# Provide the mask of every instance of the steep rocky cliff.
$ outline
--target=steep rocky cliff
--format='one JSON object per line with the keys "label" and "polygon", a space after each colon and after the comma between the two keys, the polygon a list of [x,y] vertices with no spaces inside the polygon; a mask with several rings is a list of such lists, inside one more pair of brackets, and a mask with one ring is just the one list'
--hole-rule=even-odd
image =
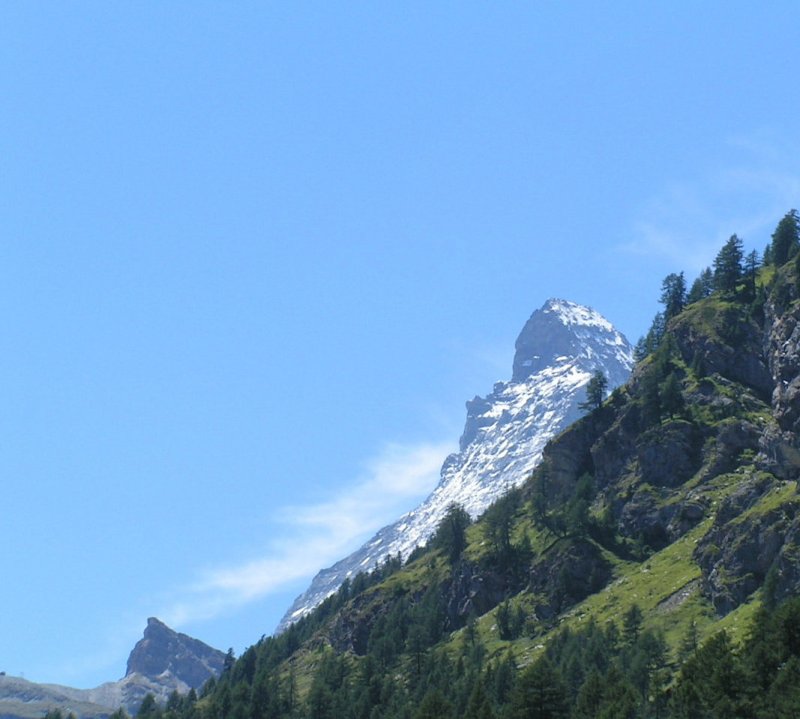
{"label": "steep rocky cliff", "polygon": [[128,658],[126,676],[137,674],[151,679],[170,676],[188,688],[199,688],[212,676],[219,676],[224,668],[225,653],[212,648],[200,641],[184,634],[175,632],[156,618],[150,617],[143,637],[135,646]]}

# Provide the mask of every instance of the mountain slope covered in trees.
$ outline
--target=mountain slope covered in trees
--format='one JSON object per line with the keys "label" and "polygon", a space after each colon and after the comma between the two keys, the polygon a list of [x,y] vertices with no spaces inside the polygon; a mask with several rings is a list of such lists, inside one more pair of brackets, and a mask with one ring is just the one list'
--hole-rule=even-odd
{"label": "mountain slope covered in trees", "polygon": [[600,404],[587,397],[586,414],[546,446],[543,460],[528,480],[498,500],[474,523],[461,506],[451,506],[430,542],[405,560],[390,558],[372,573],[358,575],[280,636],[264,638],[247,650],[218,680],[209,682],[197,700],[183,699],[164,710],[148,705],[145,719],[209,719],[344,718],[465,719],[696,717],[793,717],[800,714],[800,504],[796,487],[800,471],[800,271],[797,214],[784,216],[763,256],[745,254],[739,237],[731,237],[710,267],[688,288],[682,273],[667,275],[662,288],[663,311],[637,347],[638,363],[629,382]]}

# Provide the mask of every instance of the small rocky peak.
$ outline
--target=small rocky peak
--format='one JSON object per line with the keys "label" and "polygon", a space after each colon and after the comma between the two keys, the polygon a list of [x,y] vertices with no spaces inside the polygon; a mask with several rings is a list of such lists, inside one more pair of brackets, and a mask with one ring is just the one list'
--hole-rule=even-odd
{"label": "small rocky peak", "polygon": [[219,676],[224,668],[225,653],[213,648],[198,640],[173,630],[156,618],[152,617],[148,619],[143,638],[135,646],[128,658],[126,677],[136,673],[154,680],[167,672],[190,687],[199,688],[212,676]]}
{"label": "small rocky peak", "polygon": [[568,301],[554,298],[548,300],[541,308],[533,312],[520,333],[515,343],[512,382],[520,382],[548,367],[580,357],[597,360],[597,366],[611,359],[624,364],[627,371],[632,364],[632,352],[629,343],[604,317],[590,308]]}

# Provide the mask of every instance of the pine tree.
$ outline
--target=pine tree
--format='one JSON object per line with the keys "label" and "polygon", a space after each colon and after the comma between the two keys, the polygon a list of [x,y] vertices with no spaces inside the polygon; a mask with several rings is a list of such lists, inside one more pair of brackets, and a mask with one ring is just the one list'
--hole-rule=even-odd
{"label": "pine tree", "polygon": [[719,252],[714,261],[714,288],[725,295],[734,295],[743,274],[742,264],[743,256],[743,243],[734,233]]}
{"label": "pine tree", "polygon": [[745,257],[744,264],[745,293],[744,300],[752,303],[756,299],[757,291],[757,285],[756,283],[758,271],[760,264],[759,256],[757,251],[753,250]]}
{"label": "pine tree", "polygon": [[603,703],[604,691],[605,686],[601,677],[594,669],[588,676],[581,686],[577,698],[575,709],[572,715],[577,719],[595,719],[599,715],[599,711]]}
{"label": "pine tree", "polygon": [[711,294],[714,288],[713,283],[713,274],[711,268],[705,268],[694,281],[687,296],[686,304],[691,304],[707,297]]}
{"label": "pine tree", "polygon": [[681,662],[685,661],[697,651],[699,645],[698,640],[698,634],[696,622],[692,621],[680,643],[678,651],[678,657]]}
{"label": "pine tree", "polygon": [[608,385],[608,381],[602,371],[598,369],[593,374],[586,387],[586,400],[579,404],[580,409],[588,411],[592,411],[599,408],[602,404],[605,397],[605,393]]}
{"label": "pine tree", "polygon": [[663,313],[658,312],[654,317],[650,328],[646,337],[647,355],[651,354],[657,350],[662,341],[666,331],[666,321]]}
{"label": "pine tree", "polygon": [[136,716],[145,719],[155,719],[161,715],[161,711],[156,702],[155,697],[149,693],[143,699],[137,712]]}
{"label": "pine tree", "polygon": [[531,665],[521,674],[513,691],[509,709],[509,715],[511,719],[564,719],[568,716],[567,691],[560,674],[550,661],[546,657],[542,657]]}
{"label": "pine tree", "polygon": [[638,638],[643,620],[643,615],[641,610],[637,604],[633,604],[623,615],[623,632],[626,644],[630,646],[634,644]]}
{"label": "pine tree", "polygon": [[665,321],[667,321],[681,312],[685,306],[687,297],[686,284],[683,271],[679,273],[671,273],[662,281],[662,290],[660,301],[664,306],[664,313]]}
{"label": "pine tree", "polygon": [[466,530],[472,521],[469,514],[460,504],[452,503],[448,507],[447,512],[440,522],[433,540],[433,545],[444,550],[451,565],[456,563],[460,557],[467,544],[466,537]]}
{"label": "pine tree", "polygon": [[660,386],[660,401],[661,409],[667,416],[672,417],[680,414],[684,407],[684,401],[679,380],[675,372],[671,372]]}
{"label": "pine tree", "polygon": [[564,510],[565,518],[564,522],[567,535],[582,537],[588,532],[590,523],[589,508],[594,495],[593,484],[591,475],[585,474],[578,479],[573,495]]}
{"label": "pine tree", "polygon": [[512,653],[509,651],[493,668],[491,674],[491,683],[490,687],[495,703],[499,705],[506,704],[509,700],[516,682],[517,676],[516,674],[517,670]]}
{"label": "pine tree", "polygon": [[504,640],[509,640],[512,638],[511,633],[511,612],[508,600],[506,599],[498,605],[495,616],[499,637]]}
{"label": "pine tree", "polygon": [[772,236],[771,253],[771,258],[776,267],[784,264],[797,250],[800,243],[800,219],[796,210],[793,209],[782,218]]}
{"label": "pine tree", "polygon": [[672,693],[671,701],[674,715],[681,718],[692,719],[696,717],[725,717],[752,716],[751,712],[741,712],[744,692],[749,688],[742,670],[736,659],[731,641],[727,634],[723,631],[714,635],[701,646],[683,665],[680,676]]}
{"label": "pine tree", "polygon": [[482,517],[485,535],[492,547],[495,561],[502,567],[508,567],[514,558],[514,550],[511,540],[511,532],[514,514],[517,507],[518,493],[512,491],[502,497],[489,507]]}
{"label": "pine tree", "polygon": [[605,677],[603,697],[603,703],[597,715],[598,719],[634,719],[638,716],[637,711],[638,702],[635,691],[630,683],[622,674],[616,666],[612,665]]}
{"label": "pine tree", "polygon": [[439,689],[434,688],[428,691],[425,695],[416,712],[413,716],[413,719],[446,719],[453,716],[453,707],[443,694]]}
{"label": "pine tree", "polygon": [[762,604],[767,611],[771,612],[777,607],[777,593],[779,576],[777,564],[773,563],[766,575],[762,587]]}
{"label": "pine tree", "polygon": [[463,718],[464,719],[494,719],[494,715],[482,681],[476,681],[468,701]]}

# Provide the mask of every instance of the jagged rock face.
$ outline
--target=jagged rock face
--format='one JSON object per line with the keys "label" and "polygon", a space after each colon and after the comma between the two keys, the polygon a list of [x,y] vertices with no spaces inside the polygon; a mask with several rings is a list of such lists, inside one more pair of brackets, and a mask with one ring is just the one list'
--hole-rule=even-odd
{"label": "jagged rock face", "polygon": [[771,298],[765,307],[768,331],[765,336],[764,349],[773,380],[772,406],[776,424],[762,439],[762,450],[769,463],[768,468],[782,478],[793,479],[800,477],[800,307],[784,306],[788,301],[796,299],[796,284],[791,282],[783,282],[787,291]]}
{"label": "jagged rock face", "polygon": [[774,508],[759,512],[756,505],[773,493],[780,492],[784,482],[800,479],[800,307],[796,305],[798,284],[791,271],[785,267],[778,272],[778,277],[765,305],[761,348],[746,347],[742,353],[758,357],[768,368],[770,379],[767,387],[773,421],[760,430],[747,422],[733,422],[724,438],[726,445],[718,450],[722,470],[733,470],[730,460],[742,446],[759,448],[757,466],[764,471],[745,477],[735,492],[724,501],[715,516],[714,526],[698,545],[695,557],[703,572],[703,589],[719,613],[724,615],[736,608],[761,586],[770,570],[775,570],[774,595],[779,599],[800,593],[800,501],[795,494]]}
{"label": "jagged rock face", "polygon": [[691,313],[679,317],[671,324],[671,331],[677,342],[679,350],[687,364],[700,360],[707,374],[715,373],[754,389],[761,398],[768,399],[773,391],[773,380],[763,350],[764,339],[763,330],[759,323],[741,312],[738,305],[714,309],[714,331],[709,331],[702,321]]}
{"label": "jagged rock face", "polygon": [[642,480],[646,483],[657,487],[676,486],[688,480],[700,466],[700,447],[702,439],[696,427],[688,421],[678,420],[659,426],[657,430],[644,432],[639,438],[636,444],[636,455]]}
{"label": "jagged rock face", "polygon": [[458,626],[469,616],[481,616],[496,606],[508,595],[510,590],[519,588],[509,584],[509,577],[502,574],[480,570],[469,562],[462,561],[445,587],[445,598],[446,616],[450,626]]}
{"label": "jagged rock face", "polygon": [[[735,522],[731,522],[769,490],[773,483],[755,480],[745,484],[742,490],[725,502],[718,513],[714,526],[698,545],[695,555],[704,575],[704,589],[719,614],[724,615],[736,608],[762,585],[770,569],[778,559],[785,565],[783,576],[778,576],[779,591],[785,595],[789,593],[788,584],[795,584],[791,588],[795,593],[798,570],[797,543],[799,506],[795,503],[785,503],[773,510],[761,514],[757,513]],[[786,582],[790,573],[794,576],[792,582]]]}
{"label": "jagged rock face", "polygon": [[529,576],[529,591],[547,600],[536,605],[536,614],[539,619],[548,620],[563,610],[603,587],[611,579],[611,566],[603,557],[597,546],[589,542],[577,540],[572,542],[560,551],[544,555],[531,565]]}
{"label": "jagged rock face", "polygon": [[136,673],[151,679],[155,679],[168,673],[191,688],[200,688],[211,676],[219,676],[224,666],[225,654],[203,643],[184,634],[177,633],[155,618],[149,618],[143,637],[135,646],[128,659],[126,677]]}
{"label": "jagged rock face", "polygon": [[467,401],[467,417],[458,452],[448,457],[442,466],[440,483],[426,501],[393,524],[382,529],[360,549],[316,576],[308,590],[295,601],[278,626],[278,633],[308,612],[338,588],[345,578],[370,569],[388,555],[407,554],[431,536],[451,503],[460,504],[475,518],[508,489],[523,482],[536,466],[548,441],[583,413],[578,406],[585,398],[585,387],[594,372],[599,369],[607,376],[609,391],[625,382],[633,365],[631,344],[604,318],[589,308],[553,298],[529,318],[517,340],[511,381],[496,383],[491,394]]}

